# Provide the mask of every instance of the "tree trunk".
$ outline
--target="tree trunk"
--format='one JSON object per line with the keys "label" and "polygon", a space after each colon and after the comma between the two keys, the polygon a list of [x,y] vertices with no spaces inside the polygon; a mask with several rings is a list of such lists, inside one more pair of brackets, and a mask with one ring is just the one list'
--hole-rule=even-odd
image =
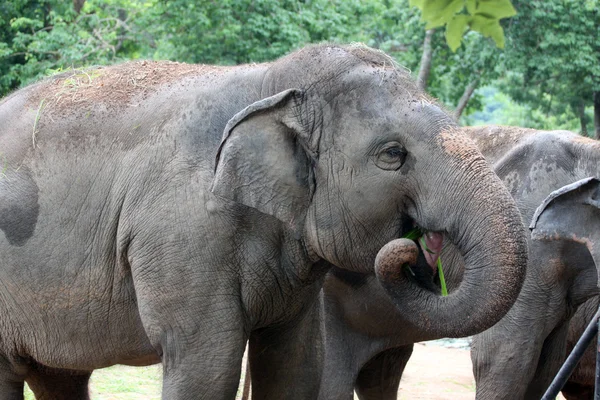
{"label": "tree trunk", "polygon": [[479,81],[479,76],[478,76],[470,82],[465,89],[457,105],[455,112],[455,117],[457,121],[462,114],[468,103],[471,97],[478,85]]}
{"label": "tree trunk", "polygon": [[584,99],[580,99],[579,110],[579,115],[581,127],[581,135],[586,136],[588,136],[588,134],[585,117],[585,104]]}
{"label": "tree trunk", "polygon": [[73,6],[76,13],[79,14],[85,2],[85,0],[73,0]]}
{"label": "tree trunk", "polygon": [[435,31],[434,28],[426,31],[423,47],[423,51],[421,60],[419,73],[417,81],[418,87],[423,90],[425,90],[427,86],[427,81],[430,73],[431,67],[433,49],[431,43],[433,35]]}
{"label": "tree trunk", "polygon": [[123,24],[120,24],[120,26],[118,30],[118,41],[114,49],[114,53],[117,53],[120,49],[121,48],[123,43],[126,36],[126,30],[124,26],[125,25],[123,25],[127,19],[127,12],[124,8],[119,8],[118,11],[118,18]]}
{"label": "tree trunk", "polygon": [[595,137],[596,139],[600,139],[600,91],[595,91],[593,95],[594,107],[594,117],[595,133]]}

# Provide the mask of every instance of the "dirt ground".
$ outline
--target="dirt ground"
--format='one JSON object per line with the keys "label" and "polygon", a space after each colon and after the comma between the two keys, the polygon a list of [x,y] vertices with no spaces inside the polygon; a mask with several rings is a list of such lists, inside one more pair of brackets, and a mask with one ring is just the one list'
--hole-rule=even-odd
{"label": "dirt ground", "polygon": [[450,399],[455,400],[473,400],[475,396],[475,384],[472,372],[472,366],[468,350],[446,348],[438,346],[419,343],[414,346],[413,353],[404,373],[400,386],[399,399],[440,400]]}
{"label": "dirt ground", "polygon": [[[418,343],[415,347],[402,379],[398,400],[475,400],[475,387],[470,359],[469,350],[443,347],[438,344],[430,343],[426,344]],[[92,400],[139,400],[160,399],[162,373],[160,365],[155,365],[143,368],[138,367],[116,366],[96,371],[92,376],[91,383]],[[24,399],[33,400],[33,395],[29,391]],[[242,388],[239,389],[237,400],[241,398]],[[561,395],[557,399],[565,400]]]}
{"label": "dirt ground", "polygon": [[[475,383],[473,377],[469,350],[446,348],[434,345],[418,343],[414,347],[413,353],[404,373],[398,398],[402,400],[414,399],[423,400],[475,400]],[[565,400],[560,394],[557,400]]]}

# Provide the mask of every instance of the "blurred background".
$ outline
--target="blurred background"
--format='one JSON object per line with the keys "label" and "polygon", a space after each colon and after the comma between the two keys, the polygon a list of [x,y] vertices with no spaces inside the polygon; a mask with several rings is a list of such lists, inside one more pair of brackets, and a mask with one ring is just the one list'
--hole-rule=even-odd
{"label": "blurred background", "polygon": [[[446,42],[444,26],[426,30],[419,7],[410,6],[419,3],[445,2],[442,0],[381,0],[170,0],[1,0],[0,5],[0,97],[19,87],[45,76],[70,68],[117,63],[133,59],[171,60],[192,63],[233,64],[269,61],[306,44],[326,41],[345,42],[361,42],[387,52],[417,77],[421,72],[426,90],[453,111],[466,125],[503,124],[542,129],[567,129],[592,137],[600,137],[600,0],[511,0],[517,15],[500,20],[504,33],[504,49],[498,48],[492,39],[472,30],[466,32],[458,49],[454,53]],[[446,0],[446,3],[476,3],[472,0]],[[511,3],[507,0],[482,0],[488,2]]]}

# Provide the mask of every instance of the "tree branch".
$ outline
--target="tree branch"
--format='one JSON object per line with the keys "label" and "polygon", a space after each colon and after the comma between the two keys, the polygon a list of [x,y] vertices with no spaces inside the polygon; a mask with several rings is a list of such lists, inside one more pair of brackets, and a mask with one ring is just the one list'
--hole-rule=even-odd
{"label": "tree branch", "polygon": [[426,31],[423,47],[423,51],[421,60],[420,65],[419,74],[417,80],[417,85],[421,90],[425,90],[427,86],[427,82],[430,72],[431,68],[432,58],[433,49],[431,43],[433,35],[435,31],[434,28]]}
{"label": "tree branch", "polygon": [[600,139],[600,91],[595,91],[593,95],[594,109],[594,117],[595,133],[595,137],[596,139]]}
{"label": "tree branch", "polygon": [[479,83],[480,75],[477,75],[467,86],[464,90],[463,94],[459,100],[455,112],[455,118],[458,120],[462,114]]}

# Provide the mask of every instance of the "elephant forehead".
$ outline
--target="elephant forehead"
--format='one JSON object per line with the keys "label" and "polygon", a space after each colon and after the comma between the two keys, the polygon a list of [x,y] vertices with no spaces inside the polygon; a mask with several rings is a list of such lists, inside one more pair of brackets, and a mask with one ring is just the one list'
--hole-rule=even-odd
{"label": "elephant forehead", "polygon": [[375,139],[383,141],[390,140],[399,140],[403,141],[411,137],[421,140],[426,137],[435,136],[442,130],[455,124],[437,105],[419,100],[411,100],[391,96],[389,92],[368,90],[363,93],[349,93],[339,97],[334,107],[334,114],[332,119],[332,125],[336,134],[336,141],[340,136],[351,139],[354,144]]}

